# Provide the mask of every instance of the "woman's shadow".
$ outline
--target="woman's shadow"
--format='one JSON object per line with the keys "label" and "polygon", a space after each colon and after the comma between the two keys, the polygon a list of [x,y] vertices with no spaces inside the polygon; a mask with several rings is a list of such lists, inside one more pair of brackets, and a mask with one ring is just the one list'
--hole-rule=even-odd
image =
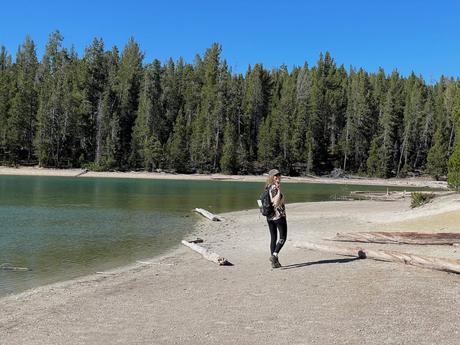
{"label": "woman's shadow", "polygon": [[311,262],[307,262],[282,266],[281,268],[282,270],[287,269],[299,268],[312,265],[323,264],[344,263],[346,263],[362,259],[358,257],[354,257],[356,258],[333,259],[326,260],[322,260]]}

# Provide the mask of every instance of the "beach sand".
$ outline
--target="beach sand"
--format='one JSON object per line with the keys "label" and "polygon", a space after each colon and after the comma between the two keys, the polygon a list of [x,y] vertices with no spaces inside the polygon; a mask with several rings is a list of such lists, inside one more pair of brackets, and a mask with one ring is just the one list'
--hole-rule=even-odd
{"label": "beach sand", "polygon": [[[261,182],[266,180],[266,176],[246,175],[205,174],[177,174],[139,171],[123,172],[97,172],[78,169],[57,169],[34,167],[20,167],[16,168],[3,166],[0,166],[0,175],[39,176],[58,176],[77,177],[81,178],[90,177],[120,178],[165,179],[190,180],[209,180]],[[395,186],[404,187],[425,187],[443,189],[447,189],[447,183],[444,181],[436,181],[427,177],[407,178],[394,178],[386,179],[352,176],[348,178],[314,177],[293,177],[283,176],[283,183],[325,183],[338,184],[371,185]]]}
{"label": "beach sand", "polygon": [[[332,238],[337,232],[368,231],[433,231],[460,232],[460,195],[454,194],[434,199],[430,204],[410,210],[409,199],[390,202],[374,201],[355,201],[288,204],[288,240],[280,255],[281,269],[271,269],[269,261],[269,238],[266,222],[256,209],[222,214],[222,223],[199,219],[194,233],[186,239],[202,238],[206,247],[230,260],[234,266],[219,266],[202,258],[199,254],[180,244],[165,255],[114,270],[42,287],[0,299],[0,344],[268,344],[418,344],[458,344],[460,337],[460,275],[399,264],[357,259],[297,248],[294,243]],[[446,246],[366,245],[362,247],[376,247],[441,257],[460,259],[460,247]]]}

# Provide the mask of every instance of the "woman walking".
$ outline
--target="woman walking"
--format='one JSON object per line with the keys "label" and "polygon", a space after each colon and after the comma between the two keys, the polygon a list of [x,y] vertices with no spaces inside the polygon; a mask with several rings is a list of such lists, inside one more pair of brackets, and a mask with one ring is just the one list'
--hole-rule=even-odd
{"label": "woman walking", "polygon": [[[285,243],[287,236],[287,229],[286,212],[284,202],[284,196],[281,190],[280,183],[281,185],[281,175],[280,171],[276,169],[269,170],[266,186],[269,192],[270,199],[274,208],[274,214],[266,217],[270,233],[270,249],[271,255],[269,259],[272,265],[272,268],[277,268],[281,267],[278,257],[280,251]],[[279,233],[279,241],[278,238],[278,231]]]}

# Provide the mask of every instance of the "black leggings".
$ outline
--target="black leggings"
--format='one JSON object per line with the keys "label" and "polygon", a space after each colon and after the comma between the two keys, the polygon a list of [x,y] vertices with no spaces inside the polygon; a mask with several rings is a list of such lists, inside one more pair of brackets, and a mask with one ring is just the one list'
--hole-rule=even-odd
{"label": "black leggings", "polygon": [[[287,237],[287,226],[286,217],[282,217],[276,220],[267,220],[269,228],[271,238],[270,245],[271,254],[275,253],[273,252],[279,253],[285,242]],[[278,231],[280,236],[279,240],[277,243]]]}

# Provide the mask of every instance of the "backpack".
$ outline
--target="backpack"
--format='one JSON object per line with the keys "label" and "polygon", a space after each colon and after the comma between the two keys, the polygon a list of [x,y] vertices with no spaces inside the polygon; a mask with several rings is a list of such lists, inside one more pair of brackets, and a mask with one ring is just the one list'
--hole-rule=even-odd
{"label": "backpack", "polygon": [[269,188],[266,188],[262,194],[261,193],[260,198],[258,201],[259,206],[261,214],[267,217],[271,217],[275,214],[275,210],[273,205],[270,199],[269,190]]}

